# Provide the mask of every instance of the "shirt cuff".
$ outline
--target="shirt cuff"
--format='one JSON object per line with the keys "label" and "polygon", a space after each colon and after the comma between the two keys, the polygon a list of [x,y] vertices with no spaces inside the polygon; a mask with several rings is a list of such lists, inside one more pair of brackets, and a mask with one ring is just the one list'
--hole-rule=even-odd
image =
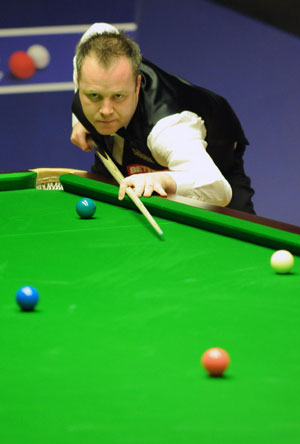
{"label": "shirt cuff", "polygon": [[72,115],[72,127],[74,127],[79,121],[75,115],[73,113]]}
{"label": "shirt cuff", "polygon": [[232,198],[232,190],[230,184],[224,179],[217,180],[211,183],[203,185],[197,186],[197,177],[190,173],[182,172],[176,172],[168,171],[168,174],[173,178],[176,183],[176,195],[177,195],[197,200],[202,202],[209,203],[213,205],[222,206],[227,206],[230,202]]}

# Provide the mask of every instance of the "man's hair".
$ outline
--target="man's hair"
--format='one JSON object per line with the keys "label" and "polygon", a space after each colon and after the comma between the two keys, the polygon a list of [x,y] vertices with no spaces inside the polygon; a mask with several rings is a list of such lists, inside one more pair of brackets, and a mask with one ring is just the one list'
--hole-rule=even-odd
{"label": "man's hair", "polygon": [[83,42],[79,42],[76,48],[76,64],[78,79],[80,79],[83,62],[87,56],[91,55],[95,56],[99,64],[105,67],[109,67],[112,62],[120,57],[124,56],[128,58],[132,66],[134,76],[137,78],[140,68],[141,60],[142,58],[139,46],[122,31],[118,33],[110,32],[104,32],[100,34],[94,34],[89,38]]}

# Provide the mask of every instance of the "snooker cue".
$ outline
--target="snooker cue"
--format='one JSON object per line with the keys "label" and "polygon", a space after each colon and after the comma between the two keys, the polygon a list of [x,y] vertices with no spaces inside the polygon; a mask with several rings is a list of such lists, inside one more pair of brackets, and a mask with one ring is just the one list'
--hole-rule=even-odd
{"label": "snooker cue", "polygon": [[[95,152],[111,175],[112,175],[119,185],[124,178],[123,174],[122,174],[113,161],[109,156],[106,151],[102,154],[98,149],[98,145],[91,137],[87,137],[87,141],[90,148]],[[139,198],[131,187],[126,187],[126,193],[132,201],[140,211],[145,217],[155,230],[159,236],[163,236],[163,232],[148,210]]]}

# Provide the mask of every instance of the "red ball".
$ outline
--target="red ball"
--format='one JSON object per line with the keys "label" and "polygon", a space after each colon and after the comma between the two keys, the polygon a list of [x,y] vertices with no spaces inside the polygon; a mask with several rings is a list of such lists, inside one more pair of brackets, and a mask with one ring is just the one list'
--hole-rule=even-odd
{"label": "red ball", "polygon": [[33,76],[36,70],[34,62],[32,58],[24,51],[14,51],[9,58],[8,64],[11,72],[14,76],[21,79],[25,79],[29,78]]}
{"label": "red ball", "polygon": [[208,372],[212,376],[222,376],[223,373],[230,364],[230,359],[228,353],[224,349],[215,347],[208,350],[202,355],[201,362],[203,366]]}

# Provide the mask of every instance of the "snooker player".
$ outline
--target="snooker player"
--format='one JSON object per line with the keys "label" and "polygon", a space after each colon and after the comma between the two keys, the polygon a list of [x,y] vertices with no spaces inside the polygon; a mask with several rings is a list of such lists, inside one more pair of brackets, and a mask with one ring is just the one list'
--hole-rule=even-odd
{"label": "snooker player", "polygon": [[[238,119],[226,100],[212,92],[165,72],[141,56],[138,45],[125,34],[111,25],[103,23],[96,23],[89,28],[78,43],[74,60],[74,73],[75,93],[72,106],[73,116],[73,129],[70,141],[85,151],[90,151],[86,138],[89,133],[111,156],[125,177],[119,188],[119,199],[124,198],[126,187],[131,186],[138,196],[151,196],[153,192],[165,197],[169,194],[175,194],[216,205],[229,207],[248,212],[254,212],[251,198],[254,193],[243,167],[243,154],[248,143]],[[93,172],[107,174],[99,159],[95,156],[95,162],[92,168]]]}

